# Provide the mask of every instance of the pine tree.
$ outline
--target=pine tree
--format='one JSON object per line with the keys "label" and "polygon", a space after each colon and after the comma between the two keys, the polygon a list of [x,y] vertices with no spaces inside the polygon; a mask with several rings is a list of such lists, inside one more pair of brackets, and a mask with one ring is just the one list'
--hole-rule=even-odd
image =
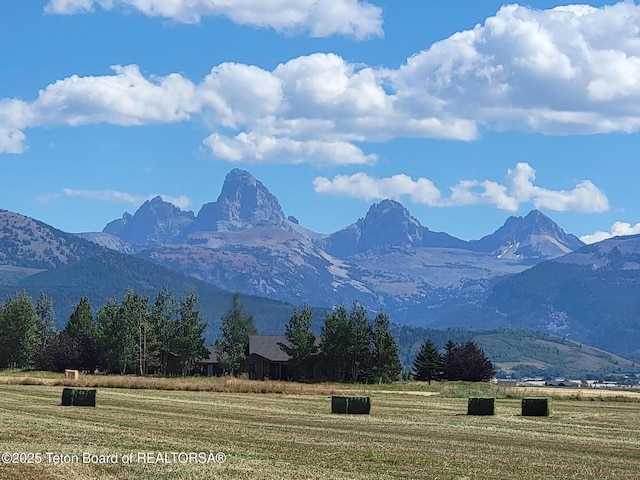
{"label": "pine tree", "polygon": [[350,330],[347,310],[344,305],[339,305],[331,312],[326,315],[322,329],[321,344],[322,360],[329,379],[337,381],[345,381],[349,367]]}
{"label": "pine tree", "polygon": [[395,339],[391,334],[389,330],[390,326],[390,321],[389,316],[383,313],[378,313],[374,320],[374,327],[373,338],[375,365],[375,376],[379,383],[385,382],[386,383],[396,381],[402,372],[402,368],[398,353],[398,345]]}
{"label": "pine tree", "polygon": [[229,310],[221,317],[222,323],[221,328],[222,338],[219,344],[222,350],[221,358],[224,368],[230,373],[234,375],[238,374],[244,360],[245,360],[249,342],[249,336],[257,334],[253,321],[253,315],[245,313],[237,291],[233,297],[232,304]]}
{"label": "pine tree", "polygon": [[285,327],[285,335],[290,345],[279,343],[280,347],[290,358],[291,372],[294,376],[298,380],[304,377],[310,366],[312,361],[318,350],[315,342],[316,338],[314,334],[311,330],[312,322],[312,311],[306,303],[301,310],[296,306],[293,313]]}
{"label": "pine tree", "polygon": [[64,331],[76,344],[80,353],[77,365],[69,365],[68,368],[76,368],[92,372],[96,369],[98,363],[97,340],[97,327],[94,321],[93,315],[90,303],[88,297],[82,297],[80,301],[76,304],[72,313],[67,322]]}
{"label": "pine tree", "polygon": [[431,339],[427,339],[422,345],[413,365],[413,375],[416,380],[423,381],[427,381],[430,385],[432,380],[440,379],[443,366],[443,362],[442,357],[435,344]]}
{"label": "pine tree", "polygon": [[350,343],[349,347],[350,381],[356,383],[367,382],[372,379],[374,363],[373,354],[373,333],[370,321],[367,315],[366,309],[361,304],[354,302],[350,312],[348,324],[349,328],[349,337]]}

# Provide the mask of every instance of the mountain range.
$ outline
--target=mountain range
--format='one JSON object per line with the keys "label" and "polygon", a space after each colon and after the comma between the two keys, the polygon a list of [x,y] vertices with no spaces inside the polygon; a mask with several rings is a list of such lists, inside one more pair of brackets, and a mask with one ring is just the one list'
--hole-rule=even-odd
{"label": "mountain range", "polygon": [[236,169],[228,173],[217,201],[203,205],[197,214],[182,210],[158,197],[143,203],[136,212],[107,223],[103,231],[72,235],[12,212],[0,211],[0,285],[6,293],[21,287],[35,295],[45,286],[62,300],[65,315],[81,292],[87,291],[99,300],[121,296],[127,288],[140,289],[149,296],[167,283],[178,285],[177,291],[198,290],[212,313],[209,336],[214,338],[220,313],[228,307],[231,291],[239,291],[252,303],[262,333],[281,333],[293,305],[305,302],[320,309],[357,300],[373,311],[384,310],[396,324],[438,327],[465,326],[475,328],[523,327],[550,333],[627,356],[640,358],[635,340],[640,335],[638,289],[640,278],[640,238],[625,236],[586,246],[536,209],[523,217],[509,217],[498,230],[478,240],[466,241],[425,227],[396,200],[383,200],[372,205],[363,217],[333,234],[318,234],[284,213],[276,197],[250,173]]}
{"label": "mountain range", "polygon": [[464,305],[476,305],[484,299],[490,287],[500,278],[520,272],[537,263],[574,251],[584,245],[577,237],[566,233],[543,213],[534,210],[525,217],[510,217],[499,230],[476,241],[465,241],[443,232],[435,232],[422,225],[403,205],[393,200],[383,200],[371,206],[365,216],[354,223],[332,234],[320,234],[305,228],[294,218],[285,215],[276,197],[258,180],[245,170],[233,169],[226,177],[217,201],[204,204],[196,215],[182,210],[158,197],[145,202],[133,215],[128,213],[106,225],[102,232],[81,234],[85,238],[124,253],[131,253],[223,288],[293,303],[307,302],[323,308],[357,300],[372,309],[384,309],[398,322],[428,324]]}

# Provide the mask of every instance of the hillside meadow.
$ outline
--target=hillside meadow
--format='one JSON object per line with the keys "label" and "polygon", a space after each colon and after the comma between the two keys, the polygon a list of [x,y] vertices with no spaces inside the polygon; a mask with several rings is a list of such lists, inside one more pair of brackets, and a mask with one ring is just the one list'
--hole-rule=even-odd
{"label": "hillside meadow", "polygon": [[[343,385],[319,385],[285,393],[283,388],[265,381],[263,391],[280,393],[246,393],[255,388],[240,381],[225,391],[205,390],[206,381],[174,385],[175,389],[136,383],[98,387],[96,408],[60,407],[62,385],[52,385],[56,378],[0,376],[0,479],[371,479],[497,479],[522,478],[637,479],[640,456],[640,396],[630,393],[553,390],[541,392],[553,395],[550,418],[520,417],[520,397],[537,392],[496,390],[484,385],[406,385],[382,388],[348,387],[352,393],[372,396],[372,415],[335,415],[330,413],[330,395]],[[498,394],[495,417],[467,417],[467,394]],[[6,455],[15,452],[28,454],[22,457]],[[98,379],[83,379],[87,384]]]}

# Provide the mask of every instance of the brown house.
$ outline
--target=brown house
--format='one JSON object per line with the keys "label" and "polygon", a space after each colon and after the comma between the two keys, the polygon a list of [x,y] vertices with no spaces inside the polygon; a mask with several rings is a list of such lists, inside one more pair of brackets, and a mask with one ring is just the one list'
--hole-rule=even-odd
{"label": "brown house", "polygon": [[[250,379],[268,379],[281,380],[289,378],[288,369],[289,356],[280,348],[279,343],[290,345],[285,336],[281,335],[263,336],[259,335],[249,336],[249,344],[246,358],[241,368],[241,372],[248,374]],[[225,373],[222,366],[220,352],[216,346],[208,346],[208,358],[203,359],[198,362],[202,369],[203,374],[208,376],[221,375]]]}
{"label": "brown house", "polygon": [[208,357],[201,360],[197,362],[202,369],[203,374],[210,376],[221,376],[224,372],[221,364],[220,353],[215,345],[211,346],[207,347],[208,353]]}
{"label": "brown house", "polygon": [[249,375],[249,379],[261,379],[284,380],[289,379],[288,368],[289,356],[280,348],[280,343],[291,346],[285,336],[258,336],[250,336],[248,355],[245,361],[245,370]]}

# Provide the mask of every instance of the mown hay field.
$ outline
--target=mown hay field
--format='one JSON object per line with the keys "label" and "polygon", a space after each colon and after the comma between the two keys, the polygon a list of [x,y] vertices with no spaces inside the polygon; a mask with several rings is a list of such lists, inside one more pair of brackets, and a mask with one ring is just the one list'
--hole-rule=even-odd
{"label": "mown hay field", "polygon": [[[521,417],[519,398],[496,399],[495,416],[467,416],[467,399],[370,390],[360,392],[371,397],[371,415],[332,415],[330,394],[298,395],[113,388],[97,388],[97,407],[60,407],[62,387],[46,385],[0,385],[0,479],[341,479],[574,479],[637,479],[640,466],[640,401],[596,401],[553,398],[550,418]],[[42,456],[38,464],[11,463],[17,458],[5,456],[15,452]],[[83,453],[89,454],[112,462],[104,464],[84,463]],[[172,454],[200,453],[208,458],[185,462],[186,457]],[[209,453],[226,453],[226,462],[210,461]],[[68,464],[55,464],[56,455],[67,455]]]}

